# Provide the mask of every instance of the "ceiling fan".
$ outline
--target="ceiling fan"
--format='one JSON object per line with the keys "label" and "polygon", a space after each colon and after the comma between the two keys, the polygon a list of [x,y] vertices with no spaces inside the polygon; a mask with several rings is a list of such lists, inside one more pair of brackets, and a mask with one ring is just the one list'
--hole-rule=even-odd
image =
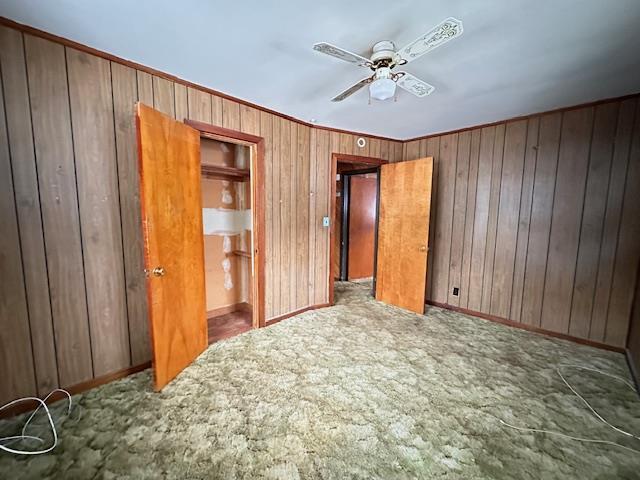
{"label": "ceiling fan", "polygon": [[462,21],[449,17],[425,34],[401,49],[397,50],[394,43],[388,40],[380,41],[373,45],[371,58],[366,58],[328,43],[323,42],[314,44],[314,50],[366,68],[370,68],[374,73],[371,77],[364,78],[333,98],[332,102],[339,102],[350,96],[368,84],[371,98],[382,101],[395,96],[396,90],[396,85],[418,97],[424,97],[434,92],[436,88],[405,71],[392,71],[395,67],[404,65],[418,58],[463,33]]}

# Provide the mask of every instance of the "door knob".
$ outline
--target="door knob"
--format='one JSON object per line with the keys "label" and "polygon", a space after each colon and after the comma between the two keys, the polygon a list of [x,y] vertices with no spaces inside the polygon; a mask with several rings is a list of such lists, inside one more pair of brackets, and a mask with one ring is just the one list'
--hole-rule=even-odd
{"label": "door knob", "polygon": [[165,270],[163,267],[159,266],[157,267],[155,267],[152,271],[153,275],[157,277],[160,277],[165,275]]}
{"label": "door knob", "polygon": [[422,252],[426,252],[427,248],[427,247],[423,245],[419,247],[419,251]]}

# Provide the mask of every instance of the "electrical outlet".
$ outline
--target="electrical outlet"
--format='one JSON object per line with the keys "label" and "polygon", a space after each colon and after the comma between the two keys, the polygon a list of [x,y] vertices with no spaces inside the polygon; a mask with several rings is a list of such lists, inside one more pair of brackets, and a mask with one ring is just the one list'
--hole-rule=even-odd
{"label": "electrical outlet", "polygon": [[329,217],[328,216],[324,216],[322,222],[323,227],[329,227],[330,223]]}
{"label": "electrical outlet", "polygon": [[453,294],[454,296],[458,296],[459,294],[459,289],[458,287],[454,287],[453,290]]}

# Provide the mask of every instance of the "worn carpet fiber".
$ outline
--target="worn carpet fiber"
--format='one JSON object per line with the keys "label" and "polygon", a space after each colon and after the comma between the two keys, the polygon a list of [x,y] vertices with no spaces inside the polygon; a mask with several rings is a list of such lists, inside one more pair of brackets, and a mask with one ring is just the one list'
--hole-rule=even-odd
{"label": "worn carpet fiber", "polygon": [[[60,444],[52,453],[33,457],[17,457],[0,451],[0,478],[197,479],[408,478],[477,479],[640,479],[640,456],[616,446],[583,443],[547,434],[518,432],[502,425],[498,419],[517,425],[564,432],[575,436],[613,441],[638,450],[640,442],[614,432],[596,419],[559,379],[555,366],[563,363],[587,365],[629,378],[624,356],[549,338],[432,307],[424,317],[378,303],[367,297],[366,285],[336,284],[338,305],[305,314],[214,344],[160,394],[152,393],[149,370],[76,396],[77,408],[59,424]],[[610,423],[640,433],[640,402],[636,394],[621,382],[589,372],[567,370],[567,378]],[[24,417],[0,423],[0,436],[16,433]],[[58,416],[63,405],[54,408]]]}

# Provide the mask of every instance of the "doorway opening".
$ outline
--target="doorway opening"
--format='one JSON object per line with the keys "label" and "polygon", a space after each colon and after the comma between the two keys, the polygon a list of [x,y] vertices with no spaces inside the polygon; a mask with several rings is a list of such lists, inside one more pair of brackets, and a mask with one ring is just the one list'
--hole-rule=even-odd
{"label": "doorway opening", "polygon": [[264,326],[263,300],[264,296],[263,282],[256,278],[264,270],[259,266],[262,259],[258,246],[263,228],[261,222],[263,207],[260,199],[261,185],[258,174],[261,138],[257,143],[248,135],[193,121],[185,121],[188,125],[200,131],[201,182],[207,329],[209,344],[219,340],[237,335],[255,327]]}
{"label": "doorway opening", "polygon": [[375,293],[377,239],[380,166],[388,162],[381,159],[333,153],[332,158],[332,199],[330,243],[331,247],[330,264],[329,293],[330,304],[334,304],[334,284],[336,280],[363,283],[371,286],[371,296]]}

